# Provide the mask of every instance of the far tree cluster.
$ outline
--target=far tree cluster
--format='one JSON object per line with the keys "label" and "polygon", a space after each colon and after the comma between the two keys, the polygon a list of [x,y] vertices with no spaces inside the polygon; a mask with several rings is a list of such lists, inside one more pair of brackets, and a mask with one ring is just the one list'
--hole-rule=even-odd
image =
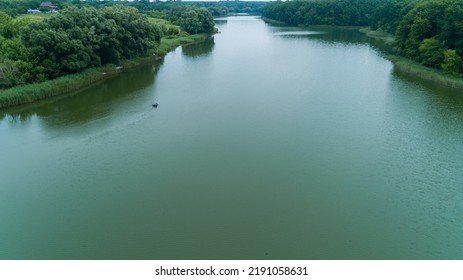
{"label": "far tree cluster", "polygon": [[[183,5],[178,9],[173,9],[161,12],[153,10],[142,13],[130,3],[123,5],[102,5],[97,1],[94,6],[80,2],[75,5],[68,3],[57,14],[22,16],[14,17],[7,13],[0,11],[0,88],[6,88],[18,85],[39,82],[65,75],[79,72],[85,69],[110,64],[118,64],[121,60],[130,59],[146,55],[150,53],[155,54],[162,36],[175,36],[179,34],[179,27],[174,25],[163,19],[152,18],[147,15],[157,15],[162,18],[174,18],[184,32],[191,34],[202,33],[212,33],[214,29],[214,22],[211,13],[205,8]],[[23,11],[23,2],[36,5],[32,0],[18,0],[19,5],[10,5],[11,11]],[[0,0],[1,5],[5,0]]]}
{"label": "far tree cluster", "polygon": [[[30,83],[58,77],[66,74],[75,73],[87,68],[94,67],[109,63],[116,63],[123,59],[132,58],[143,55],[160,41],[161,35],[159,28],[149,23],[147,17],[141,14],[134,8],[115,6],[101,9],[86,7],[79,8],[75,7],[63,10],[59,14],[39,22],[33,22],[17,30],[13,28],[2,31],[1,36],[11,39],[0,41],[0,48],[3,62],[0,66],[0,83],[4,86],[26,83]],[[15,22],[11,18],[7,22]]]}
{"label": "far tree cluster", "polygon": [[191,9],[182,13],[180,20],[180,25],[183,30],[191,34],[206,33],[213,33],[215,23],[211,14],[206,8],[198,8],[196,9]]}

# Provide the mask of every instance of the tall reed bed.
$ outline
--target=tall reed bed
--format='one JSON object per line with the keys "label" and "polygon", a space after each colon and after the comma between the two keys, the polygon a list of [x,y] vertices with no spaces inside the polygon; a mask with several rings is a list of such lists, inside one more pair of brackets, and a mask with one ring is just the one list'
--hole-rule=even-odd
{"label": "tall reed bed", "polygon": [[0,108],[10,107],[34,102],[51,97],[85,88],[101,80],[105,79],[105,74],[99,69],[89,69],[79,73],[65,76],[52,80],[47,81],[40,83],[24,85],[5,90],[0,92]]}
{"label": "tall reed bed", "polygon": [[393,62],[395,67],[396,71],[414,76],[424,80],[448,87],[458,89],[463,89],[463,78],[456,76],[451,76],[444,73],[444,72],[426,67],[418,63],[402,57],[398,56],[393,56],[391,55],[386,57]]}

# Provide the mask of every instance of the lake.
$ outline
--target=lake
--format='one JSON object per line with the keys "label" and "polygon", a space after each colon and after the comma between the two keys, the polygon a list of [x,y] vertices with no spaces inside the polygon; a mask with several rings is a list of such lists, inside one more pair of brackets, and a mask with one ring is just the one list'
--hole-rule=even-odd
{"label": "lake", "polygon": [[[354,29],[325,27],[297,28],[269,25],[256,16],[217,18],[218,35],[203,43],[180,47],[157,62],[120,75],[78,93],[0,112],[0,259],[463,259],[463,94],[400,74],[384,56],[385,47]],[[154,101],[160,104],[156,109],[151,106]]]}

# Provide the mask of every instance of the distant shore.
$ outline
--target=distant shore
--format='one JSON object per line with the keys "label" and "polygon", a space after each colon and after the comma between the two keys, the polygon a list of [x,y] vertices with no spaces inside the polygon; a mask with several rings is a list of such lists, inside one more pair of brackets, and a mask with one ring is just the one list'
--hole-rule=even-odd
{"label": "distant shore", "polygon": [[0,109],[3,109],[35,102],[56,96],[77,92],[87,88],[95,84],[120,73],[126,71],[133,69],[145,64],[150,63],[165,56],[169,52],[182,45],[186,45],[204,41],[212,35],[206,34],[196,34],[185,36],[167,36],[162,38],[155,54],[124,61],[119,65],[107,65],[96,68],[87,69],[79,73],[64,76],[51,80],[40,83],[17,86],[15,87],[0,91]]}
{"label": "distant shore", "polygon": [[[385,55],[385,58],[392,62],[396,71],[410,75],[426,81],[430,81],[439,85],[455,89],[463,89],[463,78],[449,75],[439,70],[433,69],[401,56],[391,54],[389,55]],[[358,26],[357,29],[369,37],[381,40],[390,46],[393,46],[395,42],[395,36],[392,34],[376,30],[372,30],[368,27],[362,27]],[[288,26],[285,23],[267,18],[261,18],[266,22],[271,24]],[[345,28],[342,26],[332,26],[335,27]],[[311,27],[309,26],[300,26],[303,27]]]}

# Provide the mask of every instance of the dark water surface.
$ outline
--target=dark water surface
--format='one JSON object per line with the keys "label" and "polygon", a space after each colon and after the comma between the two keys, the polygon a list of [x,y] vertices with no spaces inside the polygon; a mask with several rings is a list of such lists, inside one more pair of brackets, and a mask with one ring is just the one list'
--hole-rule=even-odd
{"label": "dark water surface", "polygon": [[[381,46],[354,30],[321,28],[306,29],[271,26],[254,17],[232,17],[216,21],[221,32],[205,43],[178,48],[158,63],[124,74],[77,94],[0,113],[0,259],[463,259],[463,95],[396,74],[392,64],[381,56]],[[150,107],[153,101],[160,103],[157,109]]]}

